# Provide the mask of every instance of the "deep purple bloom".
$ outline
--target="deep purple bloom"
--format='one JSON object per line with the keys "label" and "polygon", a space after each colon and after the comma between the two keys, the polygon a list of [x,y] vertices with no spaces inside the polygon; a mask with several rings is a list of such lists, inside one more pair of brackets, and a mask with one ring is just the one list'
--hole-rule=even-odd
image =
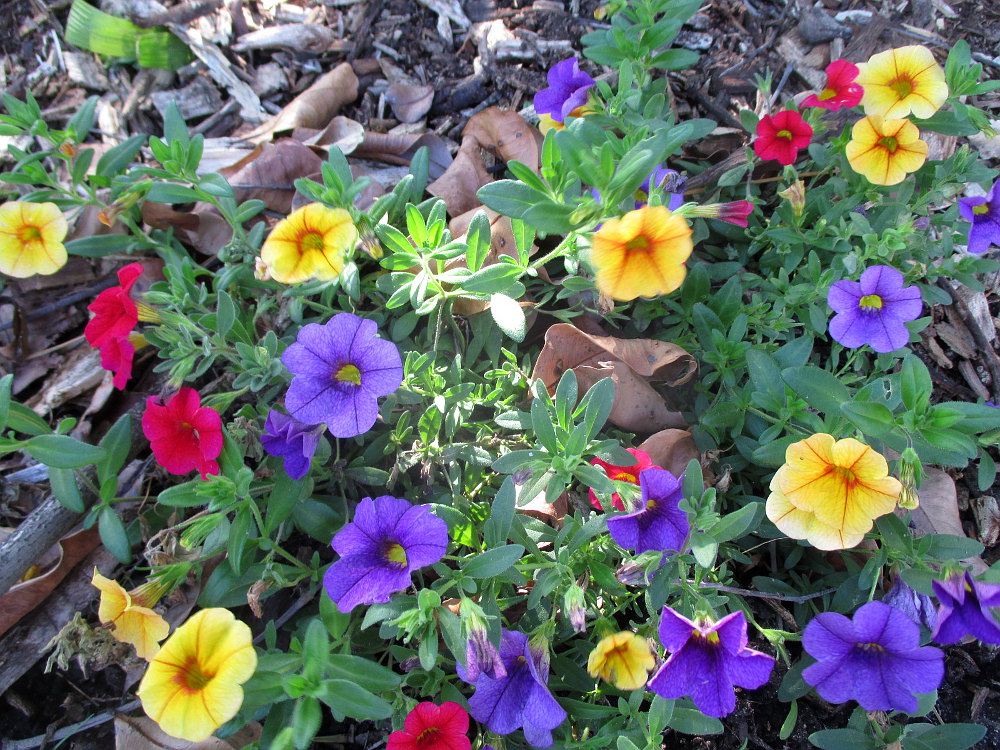
{"label": "deep purple bloom", "polygon": [[882,353],[895,351],[908,343],[910,335],[904,323],[918,318],[922,310],[921,294],[917,286],[904,287],[902,273],[892,267],[879,265],[867,268],[862,274],[859,281],[841,280],[831,286],[828,293],[828,304],[837,314],[830,320],[829,331],[831,336],[846,348],[855,348],[868,344],[874,351]]}
{"label": "deep purple bloom", "polygon": [[768,681],[775,662],[774,658],[747,647],[747,625],[744,614],[740,611],[728,615],[716,622],[689,620],[669,607],[664,607],[659,626],[660,641],[671,655],[649,681],[647,688],[667,700],[689,695],[702,713],[714,717],[722,717],[732,712],[736,705],[734,686],[755,689]]}
{"label": "deep purple bloom", "polygon": [[317,448],[320,436],[325,428],[321,425],[305,424],[272,408],[265,422],[264,432],[261,438],[261,443],[265,451],[270,455],[283,458],[284,469],[290,478],[298,480],[305,476],[309,470],[311,461]]}
{"label": "deep purple bloom", "polygon": [[378,338],[376,324],[349,313],[339,313],[324,325],[309,324],[300,329],[296,341],[288,347],[282,356],[283,363],[294,375],[284,403],[293,417],[305,423],[325,423],[334,437],[351,437],[364,433],[373,426],[378,415],[377,398],[393,393],[401,384],[403,376],[402,362],[396,344]]}
{"label": "deep purple bloom", "polygon": [[1000,246],[1000,180],[993,184],[989,197],[968,197],[959,199],[959,210],[963,218],[971,222],[967,247],[968,253],[979,254],[986,252],[991,244]]}
{"label": "deep purple bloom", "polygon": [[682,497],[681,480],[665,469],[653,467],[643,470],[639,476],[641,498],[639,508],[631,513],[610,518],[607,522],[609,532],[616,543],[627,549],[634,549],[637,554],[650,550],[671,551],[680,552],[690,530],[687,514],[678,507]]}
{"label": "deep purple bloom", "polygon": [[487,725],[490,731],[503,735],[509,734],[522,727],[528,743],[536,747],[549,747],[553,741],[551,731],[565,720],[566,712],[557,702],[547,687],[548,673],[548,661],[545,655],[531,649],[526,634],[503,629],[499,652],[506,674],[500,678],[491,678],[484,670],[472,681],[466,670],[457,664],[458,676],[476,688],[474,695],[469,700],[470,714],[479,722]]}
{"label": "deep purple bloom", "polygon": [[1000,625],[990,608],[1000,607],[1000,585],[976,581],[968,570],[950,577],[944,581],[933,581],[932,585],[940,604],[937,625],[932,636],[933,641],[943,644],[957,643],[968,634],[985,643],[1000,644]]}
{"label": "deep purple bloom", "polygon": [[819,661],[803,670],[803,679],[815,688],[821,697],[832,703],[842,703],[854,698],[867,711],[899,710],[913,713],[919,704],[914,694],[933,691],[940,685],[944,674],[944,654],[939,648],[919,646],[920,634],[919,627],[903,613],[880,601],[871,601],[859,608],[852,620],[838,613],[827,612],[819,614],[809,622],[803,634],[803,645],[806,651]]}
{"label": "deep purple bloom", "polygon": [[937,614],[931,597],[916,591],[906,584],[902,577],[897,575],[890,589],[882,598],[882,602],[902,612],[918,625],[933,629],[937,620]]}
{"label": "deep purple bloom", "polygon": [[536,93],[533,103],[537,114],[547,114],[556,122],[562,123],[572,112],[586,103],[589,89],[595,84],[595,80],[579,69],[579,60],[574,57],[557,63],[549,71],[547,77],[549,87]]}
{"label": "deep purple bloom", "polygon": [[487,631],[482,627],[474,627],[470,631],[466,649],[466,681],[474,684],[478,679],[481,673],[492,679],[499,679],[506,676],[506,669],[497,650],[489,639]]}
{"label": "deep purple bloom", "polygon": [[353,521],[345,525],[333,538],[332,547],[341,557],[325,572],[324,583],[326,590],[341,612],[350,612],[356,605],[388,602],[391,594],[409,587],[413,571],[439,561],[447,549],[448,539],[447,524],[422,505],[411,505],[410,501],[389,496],[382,496],[375,499],[365,498],[358,504]]}

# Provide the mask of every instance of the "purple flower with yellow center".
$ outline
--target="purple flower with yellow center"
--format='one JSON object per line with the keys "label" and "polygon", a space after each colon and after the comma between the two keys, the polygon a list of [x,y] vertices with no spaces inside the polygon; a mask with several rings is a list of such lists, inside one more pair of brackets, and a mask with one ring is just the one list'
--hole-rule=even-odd
{"label": "purple flower with yellow center", "polygon": [[595,80],[579,69],[579,60],[574,57],[557,63],[549,71],[547,77],[549,87],[536,93],[533,103],[537,114],[549,116],[555,123],[561,123],[586,103],[589,90],[595,85]]}
{"label": "purple flower with yellow center", "polygon": [[547,654],[531,647],[525,633],[503,629],[499,653],[505,672],[501,677],[493,678],[485,671],[480,671],[475,681],[461,665],[456,666],[459,677],[475,687],[475,693],[469,700],[470,714],[496,734],[507,735],[522,727],[527,742],[534,747],[550,747],[553,742],[551,731],[564,721],[567,714],[554,698],[547,686],[549,668]]}
{"label": "purple flower with yellow center", "polygon": [[957,643],[969,634],[985,643],[1000,644],[1000,626],[992,608],[1000,607],[1000,584],[983,583],[974,579],[969,571],[955,574],[944,581],[933,581],[932,585],[940,604],[937,619],[937,625],[932,636],[933,641],[943,644]]}
{"label": "purple flower with yellow center", "polygon": [[666,699],[690,696],[699,710],[707,716],[722,717],[732,712],[736,705],[734,686],[754,689],[766,683],[773,669],[775,658],[747,647],[747,625],[744,614],[740,611],[730,614],[715,622],[707,619],[690,620],[668,607],[663,608],[659,630],[660,639],[670,656],[648,683],[646,688]]}
{"label": "purple flower with yellow center", "polygon": [[959,199],[959,210],[963,218],[971,223],[967,248],[968,252],[975,254],[985,253],[991,245],[1000,246],[1000,180],[993,185],[989,197],[968,197]]}
{"label": "purple flower with yellow center", "polygon": [[609,518],[607,522],[609,533],[618,545],[627,549],[634,549],[637,554],[650,550],[680,552],[690,532],[690,524],[686,513],[678,507],[683,496],[681,479],[664,469],[654,467],[642,470],[639,476],[641,495],[638,509],[628,514]]}
{"label": "purple flower with yellow center", "polygon": [[803,647],[818,662],[803,670],[803,679],[815,688],[819,696],[832,703],[841,703],[854,699],[867,711],[883,711],[896,710],[913,713],[919,704],[914,694],[933,691],[940,685],[944,674],[944,653],[935,647],[920,647],[920,629],[907,615],[880,601],[872,601],[859,608],[852,619],[838,613],[826,612],[818,615],[809,622],[803,634]]}
{"label": "purple flower with yellow center", "polygon": [[301,328],[295,342],[288,347],[282,356],[283,363],[294,375],[286,396],[285,405],[290,414],[301,422],[312,424],[325,423],[334,437],[351,437],[364,433],[374,425],[378,414],[377,398],[397,391],[403,379],[402,361],[396,344],[378,338],[376,323],[349,313],[339,313],[324,325],[309,324]]}
{"label": "purple flower with yellow center", "polygon": [[916,319],[922,311],[921,293],[916,286],[905,287],[902,273],[892,267],[879,265],[867,268],[862,274],[859,281],[841,280],[832,285],[828,293],[828,304],[837,314],[830,321],[829,332],[834,339],[847,348],[855,348],[868,344],[875,351],[881,353],[891,352],[906,345],[910,338],[905,323]]}
{"label": "purple flower with yellow center", "polygon": [[413,571],[440,561],[448,547],[448,525],[422,505],[412,505],[408,500],[382,495],[376,499],[366,498],[358,504],[353,521],[344,526],[333,538],[332,547],[341,557],[327,571],[324,577],[324,587],[341,612],[350,612],[356,605],[388,602],[392,594],[409,587]]}
{"label": "purple flower with yellow center", "polygon": [[322,424],[318,425],[305,424],[272,408],[268,415],[261,441],[262,446],[269,455],[283,458],[284,469],[290,478],[298,480],[307,474],[321,435],[325,428]]}

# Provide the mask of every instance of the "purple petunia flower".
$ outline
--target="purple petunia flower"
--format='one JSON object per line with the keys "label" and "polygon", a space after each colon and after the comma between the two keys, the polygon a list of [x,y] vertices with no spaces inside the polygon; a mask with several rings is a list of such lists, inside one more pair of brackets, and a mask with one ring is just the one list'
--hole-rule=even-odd
{"label": "purple petunia flower", "polygon": [[989,197],[968,197],[959,199],[959,210],[963,218],[971,222],[967,247],[968,252],[975,254],[981,254],[986,252],[991,244],[1000,246],[1000,180],[993,184]]}
{"label": "purple petunia flower", "polygon": [[943,581],[933,581],[932,586],[940,603],[937,624],[931,639],[942,644],[957,643],[968,634],[985,643],[1000,644],[1000,625],[990,608],[1000,607],[1000,585],[976,581],[968,570],[954,575]]}
{"label": "purple petunia flower", "polygon": [[547,77],[549,87],[536,93],[533,102],[537,114],[547,114],[556,122],[562,123],[572,112],[586,103],[589,89],[595,85],[595,80],[579,69],[579,60],[574,57],[557,63],[549,71]]}
{"label": "purple petunia flower", "polygon": [[867,268],[862,274],[859,281],[841,280],[831,286],[828,293],[828,304],[837,313],[829,323],[829,334],[844,347],[855,348],[868,344],[874,351],[882,353],[895,351],[908,343],[910,335],[904,323],[918,318],[922,310],[921,294],[917,287],[904,287],[902,273],[892,267],[879,265]]}
{"label": "purple petunia flower", "polygon": [[918,625],[933,629],[937,620],[937,614],[931,597],[916,591],[906,584],[902,577],[897,575],[890,589],[882,598],[882,602],[902,612]]}
{"label": "purple petunia flower", "polygon": [[736,705],[734,686],[755,689],[768,681],[775,662],[774,658],[747,647],[747,625],[744,614],[740,611],[730,614],[715,622],[701,620],[692,622],[669,607],[664,607],[659,626],[660,641],[671,655],[649,681],[647,689],[666,699],[673,699],[689,695],[699,710],[707,716],[722,717],[732,712]]}
{"label": "purple petunia flower", "polygon": [[315,425],[305,424],[272,408],[267,417],[261,443],[264,449],[269,455],[283,458],[284,469],[290,478],[298,480],[306,475],[318,445],[320,436],[325,429],[323,425]]}
{"label": "purple petunia flower", "polygon": [[615,542],[624,548],[635,550],[637,554],[650,550],[671,551],[680,552],[691,529],[687,514],[678,507],[682,497],[681,480],[665,469],[653,467],[640,472],[639,478],[641,497],[639,508],[631,513],[610,518],[607,522],[608,530]]}
{"label": "purple petunia flower", "polygon": [[803,646],[818,662],[806,668],[802,674],[804,680],[815,688],[820,697],[833,703],[842,703],[854,699],[867,711],[899,710],[913,713],[919,704],[914,694],[933,691],[940,685],[944,674],[944,654],[939,648],[919,646],[920,634],[919,627],[903,613],[880,601],[871,601],[855,611],[853,621],[841,614],[829,612],[819,614],[809,622],[803,634]]}
{"label": "purple petunia flower", "polygon": [[292,416],[303,422],[317,424],[323,422],[334,437],[351,437],[364,433],[373,426],[378,415],[377,398],[393,393],[400,386],[403,376],[402,362],[396,344],[378,338],[376,324],[349,313],[339,313],[324,325],[309,324],[300,329],[296,341],[288,347],[282,356],[283,363],[294,375],[286,396],[285,405]]}
{"label": "purple petunia flower", "polygon": [[341,612],[350,612],[356,605],[388,602],[391,594],[409,587],[413,571],[439,561],[448,547],[448,525],[422,505],[413,506],[409,501],[389,496],[382,496],[375,499],[365,498],[358,505],[352,522],[345,525],[333,538],[332,547],[342,557],[327,570],[323,579],[326,590]]}
{"label": "purple petunia flower", "polygon": [[548,674],[548,661],[545,655],[537,652],[530,647],[527,636],[520,632],[503,629],[499,652],[506,674],[499,678],[492,678],[483,670],[474,681],[461,665],[456,666],[459,677],[476,688],[474,695],[469,699],[470,714],[479,722],[487,725],[491,732],[503,735],[509,734],[522,727],[528,743],[536,747],[549,747],[553,741],[551,731],[564,721],[567,714],[552,695],[547,686]]}

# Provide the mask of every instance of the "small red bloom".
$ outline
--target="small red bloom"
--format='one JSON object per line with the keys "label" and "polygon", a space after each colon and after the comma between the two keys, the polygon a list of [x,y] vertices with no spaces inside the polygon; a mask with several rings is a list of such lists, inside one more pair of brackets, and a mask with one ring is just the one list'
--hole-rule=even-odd
{"label": "small red bloom", "polygon": [[718,219],[744,228],[748,228],[748,218],[753,210],[753,203],[743,200],[720,204]]}
{"label": "small red bloom", "polygon": [[469,727],[469,715],[459,704],[452,702],[445,702],[439,706],[431,702],[421,702],[406,717],[403,730],[394,732],[388,738],[386,750],[470,750],[471,743],[467,735]]}
{"label": "small red bloom", "polygon": [[101,364],[104,369],[115,373],[113,381],[114,387],[120,390],[124,390],[126,384],[131,377],[135,348],[127,336],[109,338],[100,348],[101,358]]}
{"label": "small red bloom", "polygon": [[798,151],[809,145],[813,132],[812,127],[803,121],[802,116],[795,110],[783,110],[772,117],[768,115],[762,116],[757,127],[757,139],[753,142],[754,150],[760,158],[767,160],[776,160],[783,165],[790,165],[796,160]]}
{"label": "small red bloom", "polygon": [[119,270],[117,275],[121,286],[112,287],[101,292],[87,308],[96,314],[88,323],[85,329],[86,340],[95,348],[101,348],[109,339],[125,337],[137,325],[139,318],[137,306],[130,296],[131,288],[143,271],[143,266],[139,263],[132,263]]}
{"label": "small red bloom", "polygon": [[[636,458],[636,463],[630,466],[616,466],[595,457],[590,463],[603,469],[612,480],[624,481],[639,486],[639,475],[642,470],[649,468],[661,468],[653,465],[648,454],[638,449],[629,448],[626,450]],[[612,506],[618,510],[625,510],[624,504],[619,494],[615,492],[611,498]],[[589,500],[594,507],[600,510],[605,510],[598,499],[593,489],[589,489]]]}
{"label": "small red bloom", "polygon": [[859,104],[863,95],[863,86],[854,82],[859,74],[859,67],[843,59],[834,61],[826,68],[827,78],[827,85],[820,93],[809,96],[802,103],[802,107],[818,107],[832,111],[853,107]]}
{"label": "small red bloom", "polygon": [[184,387],[164,405],[159,404],[157,397],[149,397],[142,419],[143,433],[150,441],[153,452],[157,460],[169,473],[182,475],[196,469],[204,480],[208,474],[219,474],[219,467],[215,459],[221,454],[223,443],[220,415],[214,409],[200,406],[200,396],[193,388]]}

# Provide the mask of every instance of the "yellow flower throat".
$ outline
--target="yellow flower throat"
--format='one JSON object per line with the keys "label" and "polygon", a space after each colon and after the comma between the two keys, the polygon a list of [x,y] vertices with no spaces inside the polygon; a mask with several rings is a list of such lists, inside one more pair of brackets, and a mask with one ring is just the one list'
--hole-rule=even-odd
{"label": "yellow flower throat", "polygon": [[859,307],[863,310],[879,310],[883,308],[884,304],[883,299],[878,295],[872,294],[870,295],[866,295],[861,298],[859,302]]}

